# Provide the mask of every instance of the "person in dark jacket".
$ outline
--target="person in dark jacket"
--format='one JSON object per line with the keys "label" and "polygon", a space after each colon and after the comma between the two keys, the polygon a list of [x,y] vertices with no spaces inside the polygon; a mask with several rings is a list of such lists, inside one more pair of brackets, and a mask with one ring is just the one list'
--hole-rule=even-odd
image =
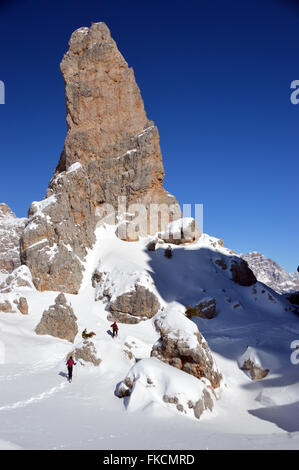
{"label": "person in dark jacket", "polygon": [[74,361],[72,356],[71,355],[66,364],[68,369],[68,379],[70,383],[72,380],[73,366],[77,364]]}
{"label": "person in dark jacket", "polygon": [[114,321],[114,323],[109,326],[112,327],[113,333],[113,338],[118,335],[118,324],[117,326],[116,321]]}

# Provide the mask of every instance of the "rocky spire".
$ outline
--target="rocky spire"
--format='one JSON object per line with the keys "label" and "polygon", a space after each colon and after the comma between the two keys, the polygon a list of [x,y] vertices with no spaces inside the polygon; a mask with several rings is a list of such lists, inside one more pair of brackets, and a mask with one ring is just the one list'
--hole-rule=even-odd
{"label": "rocky spire", "polygon": [[[28,214],[30,218],[21,242],[21,259],[31,270],[35,286],[41,290],[54,290],[73,293],[77,293],[82,281],[83,263],[87,250],[95,241],[94,233],[99,213],[105,203],[117,208],[120,196],[125,197],[127,207],[134,203],[141,203],[147,208],[153,203],[172,205],[177,204],[175,198],[163,189],[164,172],[160,148],[158,131],[154,123],[147,118],[140,92],[135,80],[133,69],[129,67],[110,35],[110,31],[104,23],[95,23],[89,28],[80,28],[72,34],[68,50],[60,64],[65,83],[67,119],[68,130],[64,148],[44,200],[32,203]],[[152,233],[149,223],[145,233]]]}

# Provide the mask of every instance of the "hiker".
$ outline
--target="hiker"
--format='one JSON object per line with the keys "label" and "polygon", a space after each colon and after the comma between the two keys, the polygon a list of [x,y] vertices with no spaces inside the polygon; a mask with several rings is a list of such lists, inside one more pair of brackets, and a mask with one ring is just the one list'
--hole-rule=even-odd
{"label": "hiker", "polygon": [[114,323],[109,326],[112,327],[113,331],[113,338],[118,335],[118,324],[117,326],[116,321],[114,321]]}
{"label": "hiker", "polygon": [[74,361],[72,356],[71,355],[66,364],[68,368],[68,379],[70,383],[72,380],[72,378],[73,366],[77,364]]}

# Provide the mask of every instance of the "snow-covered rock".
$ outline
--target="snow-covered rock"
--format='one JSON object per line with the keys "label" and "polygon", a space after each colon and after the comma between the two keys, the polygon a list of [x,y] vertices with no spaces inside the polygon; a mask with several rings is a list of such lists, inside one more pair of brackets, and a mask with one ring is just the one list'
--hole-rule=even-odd
{"label": "snow-covered rock", "polygon": [[142,320],[146,320],[153,317],[161,307],[156,293],[152,278],[148,273],[128,270],[126,271],[114,266],[112,269],[108,267],[104,268],[101,264],[93,274],[92,279],[92,285],[96,288],[96,292],[95,296],[96,300],[101,300],[105,299],[109,303],[108,308],[110,312],[108,319],[113,321],[117,320],[124,323],[137,323]]}
{"label": "snow-covered rock", "polygon": [[72,307],[68,304],[66,299],[63,293],[60,293],[55,300],[55,304],[50,306],[48,310],[44,311],[42,318],[37,326],[35,330],[36,334],[41,335],[50,335],[58,338],[65,339],[73,343],[78,331],[77,322],[77,318],[74,314]]}
{"label": "snow-covered rock", "polygon": [[33,284],[32,279],[31,273],[28,267],[24,265],[22,265],[17,268],[9,275],[5,279],[5,281],[0,284],[0,293],[14,292],[21,290],[36,290]]}
{"label": "snow-covered rock", "polygon": [[[241,355],[238,361],[240,369],[244,370],[247,374],[252,380],[260,380],[266,377],[271,369],[265,367],[264,363],[267,359],[267,354],[261,353],[255,348],[248,346],[246,350],[243,355]],[[273,363],[273,358],[272,361]]]}
{"label": "snow-covered rock", "polygon": [[161,362],[154,358],[140,360],[131,368],[124,381],[120,383],[117,389],[117,394],[120,398],[129,397],[125,403],[127,410],[130,411],[144,410],[157,405],[165,408],[172,412],[179,413],[190,417],[199,419],[207,413],[213,411],[216,398],[215,393],[208,379],[203,378],[199,380],[181,371]]}
{"label": "snow-covered rock", "polygon": [[204,377],[209,380],[213,388],[219,387],[222,376],[218,369],[212,356],[211,352],[205,339],[198,330],[197,325],[186,317],[184,307],[174,301],[163,311],[157,314],[154,321],[156,327],[161,336],[157,343],[153,347],[151,355],[166,363],[184,371],[200,379]]}

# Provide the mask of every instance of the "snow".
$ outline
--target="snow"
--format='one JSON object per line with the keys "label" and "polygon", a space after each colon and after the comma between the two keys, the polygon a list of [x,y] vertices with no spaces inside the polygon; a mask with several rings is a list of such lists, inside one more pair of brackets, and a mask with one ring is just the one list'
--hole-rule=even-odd
{"label": "snow", "polygon": [[[217,239],[205,234],[194,245],[173,246],[173,258],[167,259],[164,255],[165,244],[152,253],[146,250],[148,238],[135,242],[127,243],[114,237],[115,227],[105,226],[97,229],[97,241],[86,257],[83,283],[78,295],[66,294],[67,301],[71,304],[77,317],[79,331],[74,344],[49,336],[37,336],[34,331],[41,318],[43,311],[53,304],[58,292],[42,292],[27,289],[25,295],[29,308],[29,315],[0,313],[0,343],[5,351],[5,363],[0,365],[0,448],[49,449],[299,449],[298,403],[299,399],[298,367],[290,362],[291,342],[299,338],[298,317],[288,310],[290,304],[282,297],[260,283],[250,287],[240,287],[213,261],[222,257],[227,261],[232,253],[217,243]],[[189,340],[196,330],[195,324],[207,341],[224,380],[213,413],[207,411],[199,421],[163,401],[163,393],[178,394],[185,405],[188,393],[195,399],[200,392],[202,382],[150,357],[152,346],[160,338],[154,326],[154,318],[134,325],[120,324],[119,337],[113,339],[108,333],[111,323],[107,319],[107,306],[101,301],[95,301],[96,290],[91,286],[91,275],[98,266],[105,269],[115,283],[115,292],[123,291],[139,278],[157,292],[165,309],[157,314],[156,319],[168,323],[171,329]],[[82,342],[81,333],[85,328],[96,333],[92,340],[102,361],[99,367],[76,365],[72,384],[66,381],[65,356]],[[216,298],[218,314],[211,320],[196,317],[186,323],[183,311],[186,304],[194,305],[206,297]],[[239,367],[239,361],[246,350],[271,371],[262,381],[253,382]],[[116,387],[130,373],[139,378],[130,400],[118,398],[115,393]],[[146,387],[145,379],[150,373],[157,387]],[[137,361],[135,366],[125,353],[124,349],[131,350]],[[232,308],[235,303],[240,303],[242,308]]]}
{"label": "snow", "polygon": [[33,244],[27,247],[27,250],[37,246],[41,244],[48,243],[48,239],[46,238],[45,238],[41,240],[37,242],[36,242]]}
{"label": "snow", "polygon": [[138,134],[137,133],[137,137],[141,137],[142,136],[150,130],[154,128],[155,126],[153,125],[148,127],[145,129],[145,130]]}
{"label": "snow", "polygon": [[[183,414],[195,420],[193,409],[189,408],[188,403],[190,400],[195,403],[202,398],[203,390],[211,388],[210,382],[206,379],[200,380],[173,367],[167,365],[155,358],[148,358],[140,361],[135,365],[131,369],[127,375],[134,383],[131,395],[126,401],[125,405],[128,411],[132,412],[148,410],[154,407],[155,412],[159,411],[159,414],[163,414],[163,408],[171,412],[177,406],[172,403],[167,403],[163,398],[165,395],[172,398],[174,397],[178,399],[178,403],[182,405],[184,409]],[[205,411],[202,415],[211,414],[211,411]],[[211,391],[211,398],[213,396]]]}
{"label": "snow", "polygon": [[36,201],[32,202],[32,206],[34,210],[34,217],[41,216],[39,217],[43,217],[45,216],[43,212],[48,206],[57,202],[56,195],[53,195],[49,197],[44,199],[41,201]]}
{"label": "snow", "polygon": [[130,154],[138,152],[137,151],[137,149],[133,149],[129,150],[124,154],[116,158],[118,160],[123,158],[128,155],[132,155]]}
{"label": "snow", "polygon": [[76,171],[81,168],[82,168],[82,166],[80,162],[76,162],[74,163],[70,166],[66,172],[66,174],[68,174],[72,172]]}
{"label": "snow", "polygon": [[195,324],[191,321],[185,316],[185,312],[186,308],[182,305],[177,302],[171,302],[164,311],[160,312],[155,316],[155,320],[160,328],[164,330],[169,331],[169,337],[182,341],[186,342],[186,343],[190,349],[196,348],[198,345],[198,341],[196,335],[198,333],[198,329]]}

